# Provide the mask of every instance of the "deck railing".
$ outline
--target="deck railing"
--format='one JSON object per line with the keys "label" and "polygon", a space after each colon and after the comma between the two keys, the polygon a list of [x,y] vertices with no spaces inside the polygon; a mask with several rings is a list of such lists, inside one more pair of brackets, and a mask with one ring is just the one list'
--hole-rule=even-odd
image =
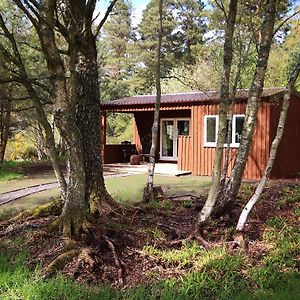
{"label": "deck railing", "polygon": [[104,146],[104,163],[108,164],[113,163],[129,162],[130,156],[136,152],[136,145],[134,144],[125,145],[119,144],[108,144]]}
{"label": "deck railing", "polygon": [[191,136],[178,136],[178,169],[184,171],[191,171],[192,169],[192,140]]}

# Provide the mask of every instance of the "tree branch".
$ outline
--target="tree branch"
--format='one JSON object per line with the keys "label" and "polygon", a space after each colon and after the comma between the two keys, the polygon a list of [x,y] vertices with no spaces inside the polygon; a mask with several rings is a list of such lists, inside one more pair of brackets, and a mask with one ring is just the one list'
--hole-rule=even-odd
{"label": "tree branch", "polygon": [[226,23],[228,23],[228,18],[224,5],[222,0],[221,0],[219,4],[219,1],[216,0],[214,1],[219,8],[223,13],[225,18]]}
{"label": "tree branch", "polygon": [[112,0],[108,8],[107,9],[105,14],[103,18],[100,22],[96,29],[95,33],[95,37],[97,37],[99,33],[107,19],[109,15],[113,9],[115,4],[116,4],[117,0]]}
{"label": "tree branch", "polygon": [[274,37],[283,26],[285,24],[292,18],[298,14],[300,13],[300,10],[297,11],[291,15],[281,22],[277,28],[275,30],[273,34]]}
{"label": "tree branch", "polygon": [[14,2],[17,6],[18,7],[22,10],[31,22],[36,29],[38,26],[38,20],[35,18],[34,17],[23,4],[21,0],[13,0]]}

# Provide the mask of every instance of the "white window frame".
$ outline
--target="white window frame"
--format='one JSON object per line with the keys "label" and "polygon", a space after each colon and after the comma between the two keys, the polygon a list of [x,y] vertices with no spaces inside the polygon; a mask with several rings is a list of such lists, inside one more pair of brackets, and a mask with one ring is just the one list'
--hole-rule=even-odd
{"label": "white window frame", "polygon": [[215,118],[216,120],[215,138],[215,139],[217,142],[217,133],[218,129],[219,119],[218,115],[205,115],[204,118],[204,146],[207,147],[216,147],[216,142],[210,142],[207,141],[207,120],[210,119]]}
{"label": "white window frame", "polygon": [[[177,154],[178,150],[177,148],[178,132],[178,121],[189,121],[189,132],[190,134],[191,126],[190,118],[161,118],[160,121],[160,152],[159,150],[160,156],[160,160],[165,160],[176,161],[178,158]],[[162,156],[162,122],[165,121],[173,121],[174,123],[173,145],[173,155],[172,157],[166,156]]]}
{"label": "white window frame", "polygon": [[[219,123],[219,115],[205,115],[204,118],[204,147],[216,147],[217,143],[217,138]],[[207,142],[207,119],[209,119],[210,118],[215,118],[216,120],[216,125],[215,136],[216,142]],[[245,118],[245,114],[234,114],[232,120],[232,137],[230,147],[233,148],[238,148],[240,145],[240,143],[237,143],[236,140],[236,119],[240,117],[241,117]],[[226,144],[225,142],[224,147],[227,147],[227,143]],[[230,116],[227,117],[230,118]]]}
{"label": "white window frame", "polygon": [[233,115],[232,124],[232,143],[229,145],[233,148],[238,148],[240,145],[240,143],[236,142],[236,119],[239,118],[243,117],[245,120],[245,114],[235,114]]}

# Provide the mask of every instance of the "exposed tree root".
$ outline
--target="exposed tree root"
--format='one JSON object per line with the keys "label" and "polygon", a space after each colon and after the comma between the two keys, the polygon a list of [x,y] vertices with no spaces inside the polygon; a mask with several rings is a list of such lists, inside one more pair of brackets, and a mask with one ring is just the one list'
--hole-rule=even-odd
{"label": "exposed tree root", "polygon": [[15,235],[21,232],[30,228],[34,229],[38,229],[47,227],[50,224],[54,222],[54,220],[58,217],[51,217],[51,218],[41,223],[37,223],[33,220],[24,221],[23,223],[12,223],[5,228],[6,229],[1,232],[0,233],[0,238],[5,237],[10,237]]}
{"label": "exposed tree root", "polygon": [[54,221],[47,225],[45,229],[46,229],[47,232],[51,233],[58,232],[60,231],[61,223],[60,219],[58,218],[57,217]]}
{"label": "exposed tree root", "polygon": [[107,242],[108,246],[112,252],[114,257],[115,264],[118,270],[117,275],[118,273],[118,283],[120,287],[124,285],[123,263],[122,262],[117,254],[115,247],[111,240],[109,240],[107,236],[103,235],[104,240]]}
{"label": "exposed tree root", "polygon": [[247,239],[244,238],[243,232],[240,231],[236,233],[234,237],[233,244],[232,248],[239,248],[243,251],[247,251],[248,249],[248,243]]}
{"label": "exposed tree root", "polygon": [[154,188],[151,191],[148,186],[144,188],[143,197],[143,201],[147,203],[151,201],[157,201],[165,198],[166,197],[163,191],[161,186],[152,187]]}
{"label": "exposed tree root", "polygon": [[212,244],[205,240],[199,232],[200,231],[196,230],[194,232],[190,234],[187,238],[183,239],[175,240],[170,242],[169,244],[170,246],[174,246],[183,245],[187,243],[196,240],[204,249],[209,250],[212,248]]}
{"label": "exposed tree root", "polygon": [[44,269],[43,274],[43,278],[47,278],[51,276],[57,272],[63,269],[66,264],[79,254],[80,250],[80,248],[78,249],[73,249],[60,255],[57,257]]}
{"label": "exposed tree root", "polygon": [[53,201],[40,206],[36,208],[31,211],[31,216],[32,218],[36,218],[51,215],[60,215],[62,207],[62,201],[59,199],[57,199]]}

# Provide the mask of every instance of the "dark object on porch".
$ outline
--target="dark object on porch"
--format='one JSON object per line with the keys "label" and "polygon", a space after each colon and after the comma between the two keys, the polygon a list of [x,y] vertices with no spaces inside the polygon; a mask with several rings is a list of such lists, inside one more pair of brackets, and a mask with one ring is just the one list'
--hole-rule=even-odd
{"label": "dark object on porch", "polygon": [[121,141],[123,157],[123,162],[130,162],[130,157],[135,154],[138,154],[135,145],[132,145],[130,141],[123,141],[122,143]]}
{"label": "dark object on porch", "polygon": [[142,158],[141,155],[131,155],[130,158],[130,165],[139,165]]}

